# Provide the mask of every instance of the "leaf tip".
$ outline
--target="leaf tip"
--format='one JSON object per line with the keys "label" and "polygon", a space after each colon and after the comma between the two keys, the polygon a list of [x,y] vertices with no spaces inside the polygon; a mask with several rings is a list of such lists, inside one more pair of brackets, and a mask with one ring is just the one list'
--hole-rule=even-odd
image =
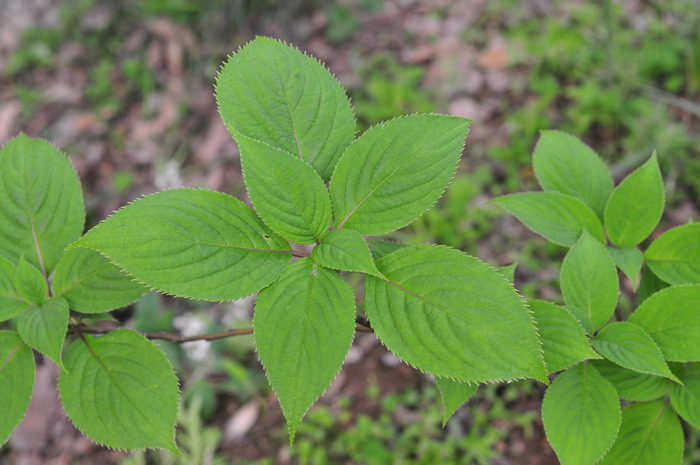
{"label": "leaf tip", "polygon": [[289,442],[290,446],[293,446],[294,444],[297,428],[298,430],[299,422],[297,421],[288,421],[288,430]]}

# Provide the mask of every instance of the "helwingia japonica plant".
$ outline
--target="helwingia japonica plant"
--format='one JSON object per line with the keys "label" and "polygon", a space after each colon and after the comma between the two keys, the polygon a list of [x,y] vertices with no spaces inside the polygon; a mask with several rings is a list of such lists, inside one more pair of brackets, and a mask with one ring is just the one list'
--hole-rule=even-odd
{"label": "helwingia japonica plant", "polygon": [[[338,374],[357,330],[372,331],[399,359],[434,377],[445,406],[445,422],[482,384],[530,378],[549,385],[541,411],[547,436],[563,465],[616,464],[680,464],[684,439],[678,416],[700,427],[700,307],[700,229],[693,223],[667,231],[641,250],[660,220],[664,205],[664,189],[655,155],[616,186],[605,165],[593,151],[571,135],[544,131],[535,151],[534,167],[544,191],[510,195],[493,200],[538,234],[569,249],[561,268],[562,302],[525,301],[512,284],[514,267],[495,268],[458,250],[434,244],[405,246],[384,236],[411,223],[439,200],[456,171],[471,121],[439,114],[411,115],[386,121],[356,136],[353,110],[343,89],[318,61],[274,39],[256,38],[228,59],[217,78],[216,95],[221,117],[239,146],[243,175],[252,206],[224,193],[201,189],[173,189],[136,199],[83,235],[85,213],[79,182],[67,158],[50,144],[20,134],[0,151],[0,320],[9,329],[0,333],[0,408],[0,442],[5,442],[29,405],[34,377],[34,349],[60,366],[59,392],[65,411],[77,427],[96,442],[119,449],[165,448],[177,453],[175,430],[179,399],[177,379],[164,353],[143,334],[125,328],[102,332],[90,326],[95,317],[134,302],[149,289],[179,297],[211,301],[235,300],[257,293],[252,328],[257,353],[287,421],[291,441],[303,417]],[[618,317],[619,269],[640,288],[639,306],[628,319]],[[354,289],[345,278],[354,273],[364,276],[362,289]]]}
{"label": "helwingia japonica plant", "polygon": [[[564,306],[540,301],[528,302],[536,318],[549,374],[561,370],[545,394],[541,412],[547,437],[563,465],[681,464],[683,458],[684,436],[679,417],[694,427],[700,427],[700,253],[700,224],[692,223],[670,229],[653,240],[649,238],[661,218],[665,202],[664,187],[655,154],[615,186],[611,175],[596,153],[573,136],[555,131],[544,131],[533,154],[534,171],[543,191],[503,196],[492,201],[520,219],[526,226],[550,241],[569,248],[561,266],[560,283]],[[618,309],[620,271],[635,287],[637,307],[626,319]]]}

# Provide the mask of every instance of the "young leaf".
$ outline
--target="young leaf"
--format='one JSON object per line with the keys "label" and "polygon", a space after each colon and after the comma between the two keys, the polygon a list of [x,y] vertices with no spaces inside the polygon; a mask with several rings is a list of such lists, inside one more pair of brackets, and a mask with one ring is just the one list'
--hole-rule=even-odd
{"label": "young leaf", "polygon": [[269,380],[279,400],[289,427],[290,440],[293,441],[296,430],[307,410],[328,387],[339,371],[352,342],[355,324],[355,309],[352,288],[335,272],[321,268],[308,258],[304,258],[289,266],[278,280],[271,286],[261,291],[256,302],[253,321],[256,348]]}
{"label": "young leaf", "polygon": [[512,194],[492,199],[491,203],[498,205],[518,218],[523,224],[536,233],[555,244],[570,247],[577,241],[583,231],[587,231],[603,244],[605,240],[602,226],[599,219],[591,209],[578,199],[564,194],[553,192],[524,192],[526,193]]}
{"label": "young leaf", "polygon": [[50,358],[58,365],[62,367],[61,356],[62,350],[67,330],[69,317],[69,308],[67,302],[62,298],[58,297],[47,300],[43,304],[31,307],[17,318],[17,331],[26,344]]}
{"label": "young leaf", "polygon": [[542,418],[547,438],[555,451],[562,465],[593,465],[608,451],[615,440],[620,426],[621,413],[618,397],[613,385],[604,378],[588,363],[582,363],[571,368],[559,375],[546,392],[542,406]]}
{"label": "young leaf", "polygon": [[625,368],[641,373],[665,377],[674,381],[679,381],[672,373],[664,360],[661,352],[654,341],[641,327],[629,322],[615,322],[604,327],[596,336],[592,342],[594,348],[607,359]]}
{"label": "young leaf", "polygon": [[601,159],[592,149],[577,138],[564,132],[551,131],[542,131],[533,154],[533,166],[537,179],[544,190],[571,195],[581,200],[593,210],[598,216],[602,218],[606,203],[614,187],[613,180],[605,164]]}
{"label": "young leaf", "polygon": [[330,188],[336,227],[340,229],[346,227],[365,235],[383,234],[408,225],[435,203],[445,190],[454,174],[465,143],[470,121],[462,118],[443,115],[428,114],[400,117],[371,128],[351,144],[343,154],[332,176]]}
{"label": "young leaf", "polygon": [[569,250],[562,264],[560,276],[560,284],[566,306],[581,323],[590,335],[607,322],[612,315],[617,303],[619,288],[618,275],[615,265],[605,247],[589,234],[584,233],[575,245]]}
{"label": "young leaf", "polygon": [[35,374],[34,357],[32,351],[26,346],[15,332],[7,331],[0,331],[0,399],[3,399],[0,403],[0,446],[4,445],[12,432],[22,419],[29,405],[32,394]]}
{"label": "young leaf", "polygon": [[570,367],[584,360],[601,358],[591,347],[583,328],[578,321],[567,309],[548,302],[537,300],[532,300],[527,302],[534,315],[539,334],[542,342],[545,362],[549,373],[560,371]]}
{"label": "young leaf", "polygon": [[257,212],[266,224],[275,232],[286,239],[301,244],[311,244],[319,240],[331,224],[331,204],[328,192],[323,181],[311,166],[298,158],[258,141],[241,136],[236,139],[241,153],[242,169],[248,193]]}
{"label": "young leaf", "polygon": [[352,230],[346,229],[331,231],[312,252],[312,257],[315,262],[324,267],[339,270],[365,273],[377,276],[381,276],[377,269],[367,244],[360,234]]}
{"label": "young leaf", "polygon": [[83,313],[101,313],[124,307],[134,302],[147,292],[147,288],[135,281],[98,252],[86,249],[71,249],[66,252],[57,265],[53,279],[54,292],[56,296],[61,296],[66,299],[71,309]]}
{"label": "young leaf", "polygon": [[365,293],[366,313],[379,339],[402,360],[423,371],[465,382],[475,383],[529,377],[542,380],[546,379],[541,349],[532,317],[515,289],[496,270],[480,261],[459,251],[442,246],[421,245],[402,248],[385,256],[376,263],[385,279],[365,275]]}
{"label": "young leaf", "polygon": [[693,374],[682,377],[683,385],[675,384],[672,389],[670,399],[674,410],[685,420],[693,426],[700,429],[700,374]]}
{"label": "young leaf", "polygon": [[73,167],[64,154],[45,141],[30,138],[21,133],[5,145],[0,151],[0,207],[0,254],[15,263],[23,254],[32,265],[39,267],[47,275],[58,261],[65,247],[79,237],[83,230],[85,217],[81,187]]}
{"label": "young leaf", "polygon": [[622,413],[622,422],[617,439],[612,448],[599,465],[680,465],[683,459],[684,439],[682,427],[678,419],[666,402],[656,401],[647,403],[634,404],[625,408]]}
{"label": "young leaf", "polygon": [[292,154],[308,163],[327,181],[343,151],[353,140],[355,128],[354,116],[349,101],[342,88],[324,66],[314,59],[278,41],[263,37],[257,37],[231,56],[219,74],[216,85],[216,98],[222,119],[235,138],[238,134],[264,142]]}
{"label": "young leaf", "polygon": [[23,255],[20,259],[15,272],[15,287],[20,297],[28,302],[36,305],[40,305],[47,299],[49,294],[48,285],[41,272],[27,261],[26,261]]}
{"label": "young leaf", "polygon": [[630,317],[629,321],[643,328],[653,339],[658,345],[666,360],[680,362],[700,361],[700,285],[682,285],[668,287],[654,294],[645,300]]}
{"label": "young leaf", "polygon": [[395,251],[404,247],[408,246],[408,244],[396,241],[380,240],[368,240],[367,242],[370,248],[374,260],[378,260],[384,256]]}
{"label": "young leaf", "polygon": [[644,255],[645,260],[654,273],[664,281],[673,284],[683,284],[700,283],[700,223],[693,223],[674,228],[666,232],[653,242]]}
{"label": "young leaf", "polygon": [[624,179],[615,189],[611,195],[606,206],[604,216],[605,229],[611,242],[618,247],[625,247],[637,245],[647,237],[654,230],[660,219],[663,211],[665,200],[663,183],[655,152],[648,161]]}
{"label": "young leaf", "polygon": [[8,260],[0,256],[0,322],[8,320],[15,317],[31,305],[18,295],[14,282],[15,280],[16,266]]}
{"label": "young leaf", "polygon": [[235,300],[249,295],[270,284],[281,274],[291,257],[289,244],[276,236],[264,225],[251,209],[235,198],[219,192],[197,189],[176,189],[145,196],[122,208],[91,230],[71,247],[82,247],[98,251],[138,280],[155,289],[178,296],[213,301]]}
{"label": "young leaf", "polygon": [[642,374],[622,367],[607,360],[596,360],[591,362],[601,375],[613,384],[621,398],[632,401],[644,402],[655,400],[667,392],[673,383],[666,378],[652,375]]}
{"label": "young leaf", "polygon": [[96,442],[112,448],[124,449],[162,448],[178,453],[175,441],[175,427],[178,410],[178,383],[174,371],[165,355],[158,347],[136,332],[124,329],[118,329],[100,337],[85,335],[73,342],[66,352],[64,360],[66,371],[61,372],[59,379],[59,392],[64,409],[71,420],[82,432]]}
{"label": "young leaf", "polygon": [[454,413],[464,404],[465,404],[478,388],[478,384],[473,384],[463,383],[447,378],[435,377],[435,381],[441,396],[444,408],[443,423],[443,428]]}
{"label": "young leaf", "polygon": [[638,248],[634,247],[622,247],[624,248],[607,247],[608,252],[617,266],[632,282],[635,286],[644,260],[644,256]]}

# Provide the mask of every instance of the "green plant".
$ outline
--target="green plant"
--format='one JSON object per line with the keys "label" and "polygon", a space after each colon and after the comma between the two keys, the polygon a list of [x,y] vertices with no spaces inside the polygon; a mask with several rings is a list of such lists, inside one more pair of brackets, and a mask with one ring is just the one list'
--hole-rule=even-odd
{"label": "green plant", "polygon": [[[0,312],[17,330],[0,333],[0,393],[11,400],[0,418],[0,438],[6,439],[23,414],[31,394],[33,363],[30,346],[60,364],[59,392],[66,412],[80,430],[99,443],[122,449],[161,448],[179,452],[173,437],[178,408],[178,382],[165,355],[148,338],[182,342],[253,334],[258,355],[288,423],[291,442],[305,414],[339,372],[356,330],[373,331],[386,347],[413,367],[434,375],[444,402],[446,420],[483,383],[529,378],[549,384],[548,375],[564,370],[548,390],[542,407],[547,436],[564,464],[625,463],[677,463],[684,449],[680,423],[667,402],[656,400],[670,390],[670,406],[692,424],[699,424],[696,385],[682,364],[699,361],[700,235],[696,224],[681,226],[660,236],[643,254],[637,246],[655,229],[664,208],[664,190],[655,155],[616,187],[606,167],[594,152],[570,135],[545,131],[534,153],[535,174],[545,190],[502,197],[493,200],[550,241],[570,248],[562,265],[561,284],[566,308],[540,300],[526,303],[512,285],[513,267],[496,269],[471,256],[445,246],[404,244],[364,238],[386,234],[410,224],[438,200],[454,175],[470,122],[462,118],[431,114],[405,116],[378,124],[356,138],[353,111],[342,88],[319,62],[273,39],[257,38],[231,57],[218,75],[216,97],[223,120],[239,145],[245,182],[255,210],[227,194],[201,189],[175,189],[146,196],[125,206],[81,237],[84,215],[79,183],[66,158],[47,143],[20,135],[0,151],[0,196],[9,200],[0,206]],[[234,300],[257,292],[253,328],[192,337],[117,329],[104,333],[85,322],[80,314],[101,313],[130,303],[150,288],[179,297],[212,301]],[[628,320],[608,323],[616,311],[619,289],[616,265],[635,281],[646,262],[642,277],[655,276],[661,290],[646,298]],[[356,315],[354,290],[342,277],[349,272],[364,276],[364,316]],[[619,398],[645,401],[620,410]],[[70,345],[63,356],[62,345],[70,328]],[[638,387],[661,386],[651,393]]]}
{"label": "green plant", "polygon": [[[544,191],[524,193],[500,197],[492,201],[517,216],[527,226],[550,241],[571,248],[562,262],[560,281],[565,307],[546,302],[535,301],[530,304],[538,324],[548,371],[563,371],[554,381],[544,397],[542,415],[547,436],[563,464],[634,464],[681,463],[684,438],[677,414],[693,425],[697,425],[698,394],[688,363],[700,360],[698,341],[700,306],[700,225],[693,223],[672,229],[661,235],[644,252],[638,247],[653,231],[661,218],[664,206],[664,189],[655,154],[616,187],[604,164],[592,150],[572,136],[554,131],[544,131],[533,155],[534,172]],[[661,290],[638,300],[637,309],[626,319],[615,315],[619,291],[617,267],[637,286],[640,275],[659,281]],[[633,402],[621,410],[619,398]]]}
{"label": "green plant", "polygon": [[[367,395],[378,404],[376,414],[356,413],[354,400],[344,396],[337,399],[332,407],[320,405],[310,411],[304,423],[300,426],[292,453],[295,463],[302,465],[323,465],[343,463],[358,463],[370,465],[430,465],[438,463],[448,465],[489,465],[500,455],[496,448],[497,443],[507,440],[511,428],[528,428],[536,416],[535,412],[519,413],[515,414],[507,409],[506,403],[523,392],[526,381],[505,385],[484,386],[475,397],[475,407],[459,420],[468,421],[468,428],[457,422],[446,429],[441,427],[444,415],[438,399],[439,394],[433,385],[420,390],[411,388],[401,393],[383,395],[377,398],[379,386],[370,384]],[[493,428],[495,420],[508,423],[508,428]],[[498,395],[496,389],[502,390]]]}

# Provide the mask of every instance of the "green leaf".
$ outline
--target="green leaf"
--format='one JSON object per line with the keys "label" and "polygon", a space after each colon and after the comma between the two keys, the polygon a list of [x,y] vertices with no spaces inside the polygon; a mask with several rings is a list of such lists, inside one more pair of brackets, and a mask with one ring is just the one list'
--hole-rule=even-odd
{"label": "green leaf", "polygon": [[465,143],[470,121],[462,118],[443,115],[428,114],[400,117],[371,128],[352,143],[344,153],[332,175],[330,190],[337,229],[350,228],[364,235],[374,235],[386,233],[408,225],[435,203],[443,193],[454,174]]}
{"label": "green leaf", "polygon": [[234,136],[238,134],[258,140],[290,153],[310,164],[325,181],[329,179],[337,162],[344,150],[353,140],[355,128],[354,116],[348,99],[343,89],[325,67],[314,59],[278,41],[263,37],[258,37],[242,48],[227,61],[217,79],[216,88],[216,98],[222,119]]}
{"label": "green leaf", "polygon": [[533,166],[537,179],[544,190],[571,195],[581,200],[593,210],[598,216],[602,218],[606,203],[614,187],[613,180],[605,164],[601,159],[592,149],[577,138],[564,132],[548,130],[542,131],[533,154]]}
{"label": "green leaf", "polygon": [[48,285],[41,272],[27,261],[26,261],[23,255],[20,259],[15,272],[15,287],[20,297],[30,303],[38,305],[42,303],[48,298],[49,292]]}
{"label": "green leaf", "polygon": [[30,307],[17,318],[17,331],[24,341],[30,346],[53,360],[57,365],[62,366],[61,357],[62,350],[67,331],[69,316],[69,308],[65,299],[59,297],[50,299],[39,305]]}
{"label": "green leaf", "polygon": [[673,284],[683,284],[700,283],[700,223],[692,223],[669,230],[656,239],[646,251],[644,257],[652,271],[664,281]]}
{"label": "green leaf", "polygon": [[656,400],[668,391],[669,387],[673,384],[668,379],[658,376],[643,374],[624,368],[607,360],[596,360],[591,362],[598,371],[602,375],[615,386],[619,396],[624,399],[632,401],[649,401]]}
{"label": "green leaf", "polygon": [[607,234],[613,244],[619,247],[635,246],[649,236],[659,222],[663,211],[665,200],[663,183],[655,152],[648,161],[624,179],[615,189],[611,195],[605,208],[604,221]]}
{"label": "green leaf", "polygon": [[53,286],[55,295],[64,297],[72,310],[84,313],[101,313],[124,307],[134,302],[147,292],[147,288],[135,281],[106,258],[97,252],[86,249],[71,249],[66,252],[57,265],[53,279]]}
{"label": "green leaf", "polygon": [[447,378],[436,377],[435,381],[442,399],[444,409],[443,422],[443,428],[454,413],[464,404],[465,404],[478,388],[478,384],[470,384],[460,382]]}
{"label": "green leaf", "polygon": [[669,287],[670,285],[657,277],[647,265],[643,269],[641,275],[639,287],[636,294],[636,303],[639,305],[652,295],[662,289]]}
{"label": "green leaf", "polygon": [[537,300],[532,300],[527,302],[533,313],[542,343],[547,371],[551,373],[566,369],[584,360],[601,358],[592,349],[583,328],[576,319],[567,309],[548,302]]}
{"label": "green leaf", "polygon": [[197,189],[176,189],[145,196],[122,208],[91,230],[71,247],[81,247],[97,250],[138,280],[157,290],[182,297],[216,301],[235,300],[249,295],[272,283],[283,271],[291,256],[289,244],[276,236],[267,228],[251,209],[235,198],[219,192]]}
{"label": "green leaf", "polygon": [[439,376],[474,383],[529,377],[542,380],[546,379],[540,344],[532,318],[520,296],[499,272],[475,258],[448,247],[429,245],[419,245],[400,249],[380,259],[376,265],[386,279],[365,275],[365,293],[366,313],[376,334],[383,343],[402,360],[419,369]]}
{"label": "green leaf", "polygon": [[352,230],[346,229],[341,230],[335,230],[331,232],[322,240],[321,244],[315,247],[312,252],[312,257],[315,262],[322,266],[333,269],[339,270],[365,273],[377,276],[381,276],[372,258],[368,245],[360,234]]}
{"label": "green leaf", "polygon": [[629,322],[615,322],[604,327],[596,336],[592,342],[594,348],[607,359],[625,368],[641,373],[662,376],[674,381],[680,381],[672,373],[666,363],[659,348],[651,337],[641,327]]}
{"label": "green leaf", "polygon": [[1,401],[0,406],[0,446],[4,445],[12,432],[22,419],[29,405],[32,394],[35,374],[34,357],[32,351],[26,346],[15,332],[7,331],[0,331],[0,397]]}
{"label": "green leaf", "polygon": [[682,377],[683,385],[675,384],[671,391],[671,403],[676,412],[685,420],[693,426],[700,429],[700,374],[693,374]]}
{"label": "green leaf", "polygon": [[397,250],[408,246],[408,244],[396,241],[382,240],[368,240],[367,242],[370,248],[374,260],[378,260],[384,256]]}
{"label": "green leaf", "polygon": [[635,247],[622,247],[624,248],[607,247],[608,252],[619,269],[628,276],[635,286],[643,263],[644,257],[641,251]]}
{"label": "green leaf", "polygon": [[621,414],[619,401],[614,386],[604,378],[587,362],[569,369],[558,376],[546,392],[542,406],[542,418],[547,438],[555,451],[562,465],[593,465],[608,451],[615,440],[620,424]]}
{"label": "green leaf", "polygon": [[15,317],[31,305],[19,296],[14,284],[16,270],[16,266],[8,260],[0,256],[0,322],[8,320]]}
{"label": "green leaf", "polygon": [[289,427],[290,440],[293,441],[296,430],[307,410],[328,387],[341,368],[344,359],[351,346],[355,325],[355,309],[352,288],[335,272],[321,268],[308,258],[304,258],[289,266],[278,280],[271,286],[261,291],[256,301],[253,324],[256,348],[269,380],[279,400]]}
{"label": "green leaf", "polygon": [[0,254],[16,263],[22,255],[32,264],[48,275],[58,261],[65,247],[79,237],[83,230],[85,217],[81,187],[73,167],[64,154],[47,142],[20,134],[5,145],[0,152],[0,206]]}
{"label": "green leaf", "polygon": [[66,352],[64,361],[67,371],[61,372],[59,379],[59,392],[64,409],[71,420],[82,432],[96,442],[112,448],[124,449],[162,448],[178,453],[175,441],[175,427],[178,410],[178,382],[170,363],[163,352],[154,344],[136,332],[119,328],[101,337],[86,335],[72,343]]}
{"label": "green leaf", "polygon": [[625,408],[622,414],[622,422],[616,442],[600,464],[605,465],[680,465],[683,459],[684,439],[682,427],[677,417],[667,403],[660,401],[646,403],[634,404]]}
{"label": "green leaf", "polygon": [[311,244],[319,240],[331,224],[331,201],[327,190],[323,181],[310,165],[292,155],[255,140],[238,136],[237,140],[240,150],[243,173],[248,193],[257,212],[266,224],[275,232],[288,240],[301,244]]}
{"label": "green leaf", "polygon": [[658,345],[666,360],[680,362],[700,361],[700,285],[681,285],[666,288],[654,294],[645,300],[630,317],[629,321],[643,328],[654,340]]}
{"label": "green leaf", "polygon": [[590,335],[607,322],[613,314],[617,303],[619,288],[619,279],[614,262],[603,245],[585,232],[578,241],[569,251],[563,260],[560,276],[560,284],[565,303],[567,307],[581,323]]}
{"label": "green leaf", "polygon": [[514,282],[515,274],[516,269],[518,265],[518,263],[517,262],[510,265],[502,266],[497,267],[497,269],[508,281],[512,283]]}
{"label": "green leaf", "polygon": [[587,231],[603,244],[605,240],[602,224],[593,211],[580,200],[564,194],[553,192],[524,192],[526,193],[512,194],[492,199],[491,203],[498,205],[518,218],[525,226],[546,239],[556,244],[568,247],[572,246],[578,239],[583,231]]}

